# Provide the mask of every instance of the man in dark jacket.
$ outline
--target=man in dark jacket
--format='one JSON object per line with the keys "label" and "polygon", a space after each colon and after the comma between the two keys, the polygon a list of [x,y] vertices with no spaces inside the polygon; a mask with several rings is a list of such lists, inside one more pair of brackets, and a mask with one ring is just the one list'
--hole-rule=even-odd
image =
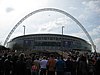
{"label": "man in dark jacket", "polygon": [[60,56],[57,61],[55,66],[56,68],[57,75],[64,75],[65,66],[65,62],[64,61]]}
{"label": "man in dark jacket", "polygon": [[69,56],[65,62],[66,64],[66,69],[65,72],[66,70],[66,75],[71,75],[72,69],[72,62],[70,57]]}
{"label": "man in dark jacket", "polygon": [[100,57],[98,57],[98,58],[95,65],[95,75],[100,75]]}
{"label": "man in dark jacket", "polygon": [[12,65],[11,56],[7,56],[9,57],[4,61],[4,71],[5,75],[11,75],[12,73]]}

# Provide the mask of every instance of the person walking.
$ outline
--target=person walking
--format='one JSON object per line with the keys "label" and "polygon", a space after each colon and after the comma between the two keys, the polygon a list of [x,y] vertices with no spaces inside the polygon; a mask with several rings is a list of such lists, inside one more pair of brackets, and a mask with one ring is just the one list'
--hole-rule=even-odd
{"label": "person walking", "polygon": [[71,75],[72,73],[72,64],[71,57],[69,55],[66,61],[65,60],[66,67],[65,71],[65,75]]}
{"label": "person walking", "polygon": [[47,71],[48,69],[47,75],[55,75],[55,68],[56,60],[54,59],[54,55],[51,55],[49,59],[48,58],[47,67]]}
{"label": "person walking", "polygon": [[37,67],[37,73],[38,71],[37,75],[39,75],[40,65],[40,63],[39,56],[36,56],[36,60],[35,58],[34,63]]}
{"label": "person walking", "polygon": [[97,59],[95,66],[95,75],[100,75],[100,55]]}
{"label": "person walking", "polygon": [[16,71],[17,75],[26,75],[26,67],[25,54],[23,53],[22,52],[19,56],[19,60],[17,60],[16,65]]}
{"label": "person walking", "polygon": [[40,75],[46,75],[46,74],[47,66],[46,68],[47,62],[45,55],[42,60],[40,62]]}
{"label": "person walking", "polygon": [[57,74],[58,75],[64,75],[65,66],[65,62],[62,57],[58,57],[58,59],[55,66]]}
{"label": "person walking", "polygon": [[12,73],[12,64],[11,57],[10,54],[4,62],[4,71],[5,75],[11,75]]}

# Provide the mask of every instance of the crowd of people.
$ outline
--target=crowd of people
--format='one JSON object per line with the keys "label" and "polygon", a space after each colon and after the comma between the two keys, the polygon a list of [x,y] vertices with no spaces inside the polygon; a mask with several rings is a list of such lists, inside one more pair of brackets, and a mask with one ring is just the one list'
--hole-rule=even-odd
{"label": "crowd of people", "polygon": [[55,56],[54,54],[50,54],[50,56],[49,57],[42,55],[43,56],[36,55],[32,54],[34,55],[25,55],[24,53],[20,53],[18,56],[15,52],[14,54],[9,54],[5,53],[4,55],[0,56],[0,75],[100,75],[100,55],[96,53],[89,53],[91,54],[85,53],[81,54],[77,52],[69,52],[67,57],[66,58],[62,56]]}

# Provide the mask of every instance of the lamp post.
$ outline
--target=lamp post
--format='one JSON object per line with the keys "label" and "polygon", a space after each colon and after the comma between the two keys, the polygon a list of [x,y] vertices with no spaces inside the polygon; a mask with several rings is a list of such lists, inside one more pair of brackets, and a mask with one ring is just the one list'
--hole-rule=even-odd
{"label": "lamp post", "polygon": [[[23,50],[25,50],[25,40],[23,38]],[[24,32],[24,36],[25,34],[25,30],[26,26],[24,25],[23,24]]]}
{"label": "lamp post", "polygon": [[63,57],[63,30],[64,26],[62,26],[62,33],[61,44],[62,55]]}
{"label": "lamp post", "polygon": [[24,36],[25,34],[25,27],[26,29],[25,25],[23,25],[24,29]]}

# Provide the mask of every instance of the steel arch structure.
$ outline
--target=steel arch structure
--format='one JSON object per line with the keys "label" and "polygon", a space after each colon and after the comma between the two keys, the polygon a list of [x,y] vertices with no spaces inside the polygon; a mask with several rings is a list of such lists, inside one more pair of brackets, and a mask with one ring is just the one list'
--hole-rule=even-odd
{"label": "steel arch structure", "polygon": [[95,47],[94,42],[93,42],[91,37],[87,31],[79,21],[71,15],[65,11],[59,9],[53,8],[42,8],[44,9],[40,9],[33,11],[22,18],[13,28],[8,35],[4,42],[4,47],[7,43],[7,42],[12,34],[19,25],[25,20],[29,17],[33,15],[34,14],[45,11],[53,11],[61,13],[72,19],[75,23],[76,21],[76,24],[80,26],[80,27],[84,32],[88,38],[95,52],[96,52],[96,48]]}

